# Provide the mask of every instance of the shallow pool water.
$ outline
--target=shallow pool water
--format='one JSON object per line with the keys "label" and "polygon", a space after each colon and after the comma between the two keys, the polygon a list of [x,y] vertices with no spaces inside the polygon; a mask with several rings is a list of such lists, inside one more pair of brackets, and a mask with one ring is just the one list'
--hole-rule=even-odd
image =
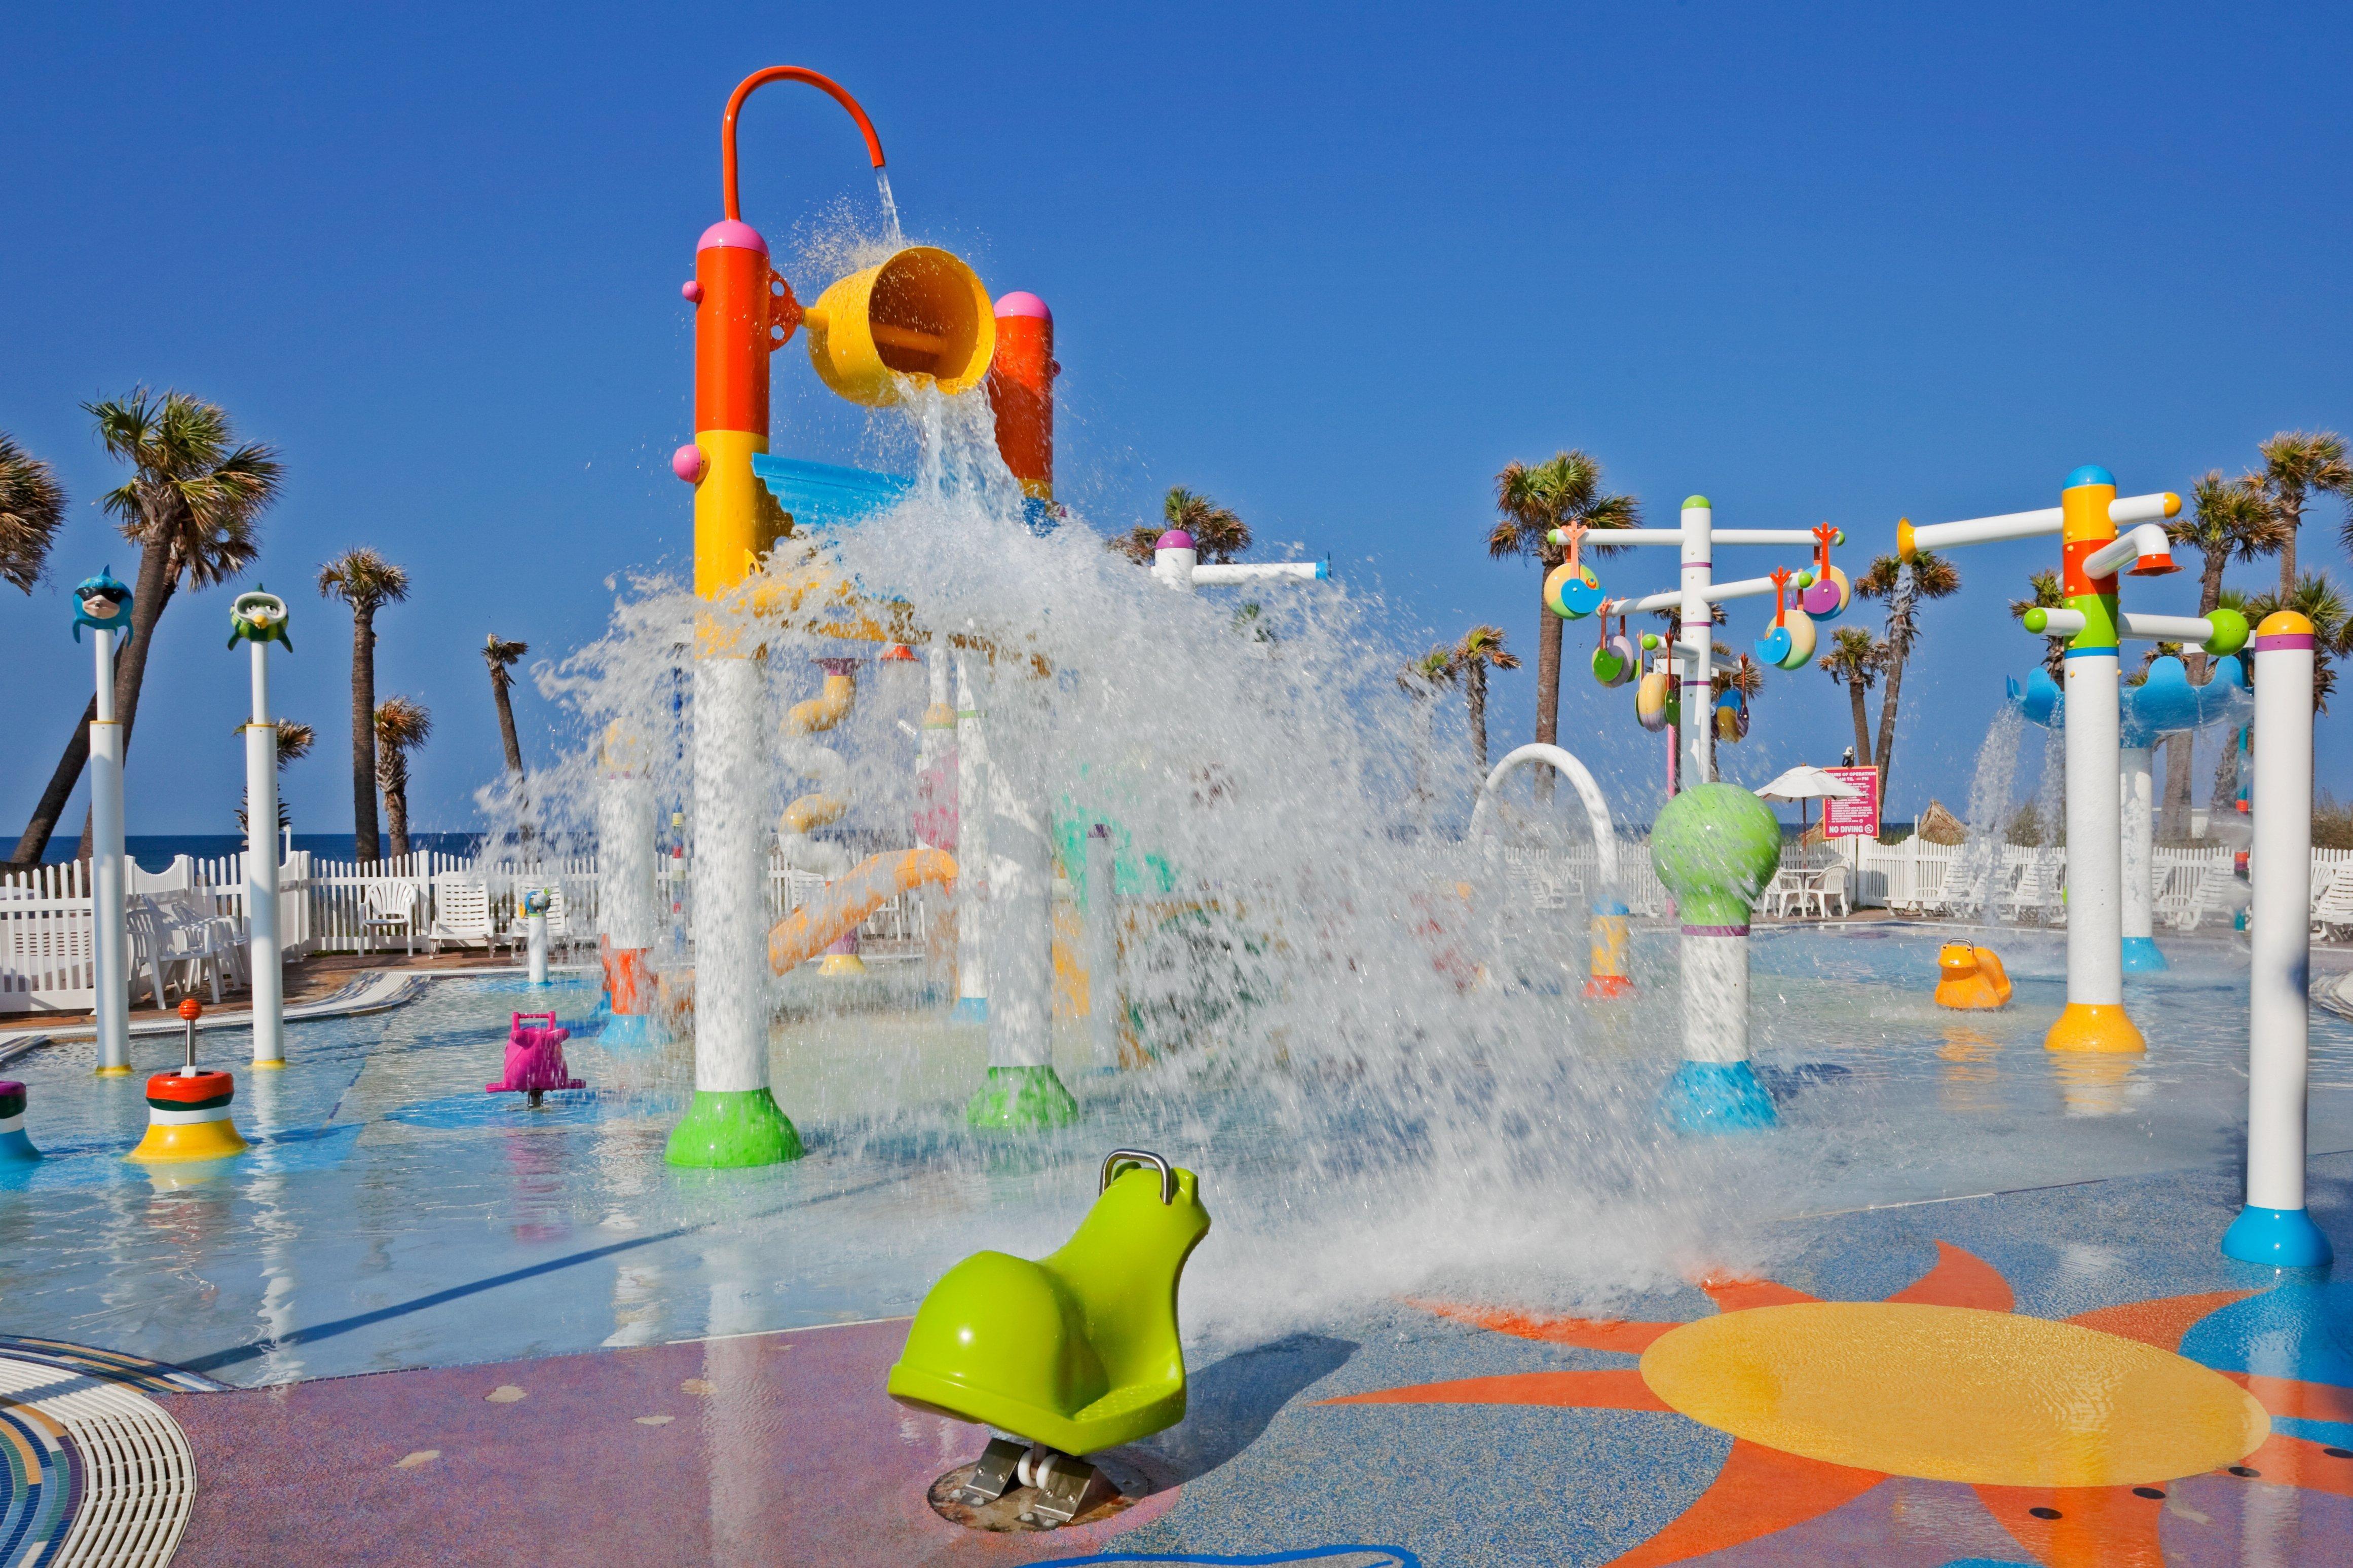
{"label": "shallow pool water", "polygon": [[[749,1173],[680,1173],[661,1160],[692,1071],[686,1045],[608,1050],[589,1034],[566,1048],[588,1090],[553,1096],[539,1110],[480,1087],[499,1074],[508,1014],[550,1007],[575,1026],[593,1025],[596,992],[579,982],[531,993],[494,979],[445,979],[391,1014],[293,1026],[285,1071],[237,1074],[237,1120],[255,1148],[220,1166],[143,1168],[122,1162],[144,1125],[143,1075],[178,1060],[176,1039],[134,1040],[132,1079],[93,1079],[86,1046],[41,1050],[11,1068],[32,1090],[27,1129],[48,1159],[0,1172],[0,1327],[174,1361],[237,1384],[644,1343],[904,1313],[955,1258],[984,1247],[1039,1252],[1058,1243],[1085,1207],[1103,1151],[1140,1142],[1199,1168],[1217,1226],[1186,1278],[1189,1324],[1258,1332],[1428,1286],[1602,1301],[1716,1259],[1765,1267],[1789,1216],[2233,1161],[2244,1110],[2244,958],[2225,941],[2178,946],[2173,973],[2126,985],[2151,1050],[2132,1060],[2052,1058],[2039,1042],[2063,999],[2063,938],[2012,931],[1992,936],[2018,983],[2012,1006],[1992,1016],[1944,1013],[1928,1000],[1942,928],[1763,932],[1753,952],[1757,1058],[1781,1103],[1782,1128],[1756,1139],[1690,1141],[1659,1125],[1648,1104],[1676,1059],[1672,935],[1638,938],[1636,1002],[1599,1012],[1557,984],[1498,983],[1463,994],[1463,1008],[1514,1021],[1486,1054],[1435,1054],[1420,1069],[1493,1128],[1474,1159],[1431,1117],[1380,1114],[1329,1058],[1190,1062],[1121,1073],[1093,1062],[1082,1024],[1059,1028],[1058,1066],[1088,1113],[1070,1131],[1012,1141],[968,1132],[957,1112],[986,1063],[986,1030],[950,1025],[911,987],[827,993],[797,976],[771,1054],[776,1092],[812,1151],[795,1165]],[[2315,1014],[2313,1149],[2353,1149],[2353,1026]],[[204,1036],[203,1060],[236,1066],[248,1041],[229,1030]]]}

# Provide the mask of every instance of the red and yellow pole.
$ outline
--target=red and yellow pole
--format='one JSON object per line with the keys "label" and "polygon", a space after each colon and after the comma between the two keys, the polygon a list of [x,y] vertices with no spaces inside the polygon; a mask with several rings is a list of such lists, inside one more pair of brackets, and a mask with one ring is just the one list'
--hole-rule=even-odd
{"label": "red and yellow pole", "polygon": [[[765,897],[768,837],[763,770],[765,697],[754,651],[726,619],[709,613],[698,629],[693,691],[694,852],[691,871],[696,921],[695,1072],[693,1101],[667,1145],[670,1163],[696,1167],[742,1167],[791,1161],[803,1152],[797,1131],[774,1100],[767,1082],[768,1033]],[[695,591],[706,602],[723,600],[744,583],[772,540],[772,505],[750,465],[769,439],[769,355],[791,337],[803,313],[771,261],[765,240],[740,216],[735,126],[748,95],[769,80],[790,79],[815,86],[840,102],[859,124],[875,168],[884,161],[870,120],[846,91],[821,74],[781,66],[755,73],[738,85],[726,106],[722,130],[723,218],[704,232],[697,247],[695,278],[682,290],[696,308],[695,442],[674,454],[673,470],[695,487]]]}

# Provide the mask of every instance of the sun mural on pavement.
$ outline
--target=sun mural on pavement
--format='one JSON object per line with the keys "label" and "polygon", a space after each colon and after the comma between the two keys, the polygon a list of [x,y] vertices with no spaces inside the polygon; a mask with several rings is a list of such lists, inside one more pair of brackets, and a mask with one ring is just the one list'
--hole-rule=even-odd
{"label": "sun mural on pavement", "polygon": [[[1719,1312],[1689,1323],[1583,1320],[1440,1302],[1413,1303],[1447,1318],[1531,1341],[1638,1356],[1639,1365],[1603,1370],[1532,1372],[1374,1391],[1324,1403],[1533,1405],[1679,1414],[1733,1437],[1720,1473],[1677,1518],[1607,1568],[1661,1568],[1795,1529],[1903,1479],[1964,1484],[2022,1550],[2054,1568],[2163,1563],[2158,1531],[2173,1481],[2219,1471],[2252,1484],[2353,1498],[2353,1392],[2341,1349],[2320,1331],[2305,1352],[2255,1358],[2273,1376],[2228,1349],[2259,1332],[2279,1344],[2277,1316],[2296,1286],[2153,1299],[2097,1310],[2061,1321],[2016,1314],[2010,1283],[1986,1261],[1942,1241],[1929,1273],[1883,1302],[1828,1302],[1769,1280],[1717,1279],[1700,1281]],[[2207,1363],[2179,1353],[2194,1328]]]}

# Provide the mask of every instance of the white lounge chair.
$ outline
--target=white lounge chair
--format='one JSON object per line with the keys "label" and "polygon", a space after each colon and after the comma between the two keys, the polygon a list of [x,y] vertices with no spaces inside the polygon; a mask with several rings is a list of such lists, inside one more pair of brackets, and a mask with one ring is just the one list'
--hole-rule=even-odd
{"label": "white lounge chair", "polygon": [[463,873],[440,873],[432,879],[432,920],[427,934],[429,951],[437,955],[443,942],[467,946],[478,942],[488,952],[493,950],[498,939],[486,887]]}
{"label": "white lounge chair", "polygon": [[2177,929],[2185,931],[2195,931],[2207,916],[2227,916],[2246,902],[2246,890],[2229,863],[2223,862],[2206,866],[2177,920]]}
{"label": "white lounge chair", "polygon": [[2344,940],[2345,934],[2353,933],[2353,866],[2337,866],[2325,878],[2317,879],[2310,910],[2311,930],[2330,940]]}

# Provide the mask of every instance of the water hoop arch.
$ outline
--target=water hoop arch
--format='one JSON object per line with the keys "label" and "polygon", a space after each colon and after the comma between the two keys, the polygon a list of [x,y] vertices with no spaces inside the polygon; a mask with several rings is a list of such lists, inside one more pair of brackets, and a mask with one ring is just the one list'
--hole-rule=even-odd
{"label": "water hoop arch", "polygon": [[1531,743],[1515,748],[1494,765],[1481,786],[1472,816],[1468,837],[1478,841],[1490,816],[1490,800],[1505,776],[1516,768],[1539,763],[1547,765],[1569,780],[1587,809],[1596,846],[1599,883],[1603,887],[1614,887],[1618,882],[1615,838],[1609,809],[1593,776],[1575,756],[1560,747],[1545,743]]}

